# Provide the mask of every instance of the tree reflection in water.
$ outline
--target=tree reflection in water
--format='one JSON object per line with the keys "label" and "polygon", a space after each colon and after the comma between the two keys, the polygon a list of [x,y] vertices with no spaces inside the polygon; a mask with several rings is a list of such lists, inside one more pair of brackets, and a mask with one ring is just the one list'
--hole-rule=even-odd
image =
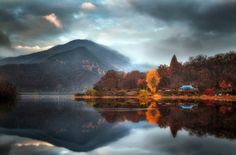
{"label": "tree reflection in water", "polygon": [[16,101],[2,101],[4,102],[0,102],[1,103],[0,106],[0,119],[2,119],[8,117],[12,111],[13,111],[16,103],[14,102]]}
{"label": "tree reflection in water", "polygon": [[[169,127],[171,133],[173,137],[176,137],[179,130],[183,129],[187,131],[192,135],[202,136],[207,135],[212,135],[220,138],[235,139],[236,137],[236,108],[235,103],[231,102],[227,102],[201,101],[186,101],[180,100],[176,101],[172,100],[168,101],[165,100],[157,102],[151,101],[143,101],[139,105],[138,101],[132,100],[121,100],[97,100],[93,106],[97,108],[97,109],[102,108],[104,109],[109,108],[116,108],[113,110],[106,110],[100,111],[101,115],[108,121],[114,123],[124,121],[138,122],[142,121],[146,121],[152,124],[156,124],[161,128],[165,128]],[[186,103],[189,105],[194,105],[193,109],[182,109],[180,104]],[[118,111],[119,108],[126,109],[128,110]],[[129,108],[136,109],[131,111],[130,112]],[[89,101],[86,102],[89,103]]]}
{"label": "tree reflection in water", "polygon": [[147,122],[149,122],[151,124],[156,124],[158,121],[160,117],[160,112],[157,107],[157,104],[155,102],[151,102],[147,109],[146,113],[144,114],[146,114],[146,118]]}

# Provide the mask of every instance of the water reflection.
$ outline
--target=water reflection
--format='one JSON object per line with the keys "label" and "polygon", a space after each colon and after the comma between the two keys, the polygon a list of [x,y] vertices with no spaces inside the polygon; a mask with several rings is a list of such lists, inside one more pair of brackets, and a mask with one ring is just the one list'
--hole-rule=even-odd
{"label": "water reflection", "polygon": [[62,101],[58,104],[57,100],[53,98],[44,98],[38,100],[38,102],[31,103],[31,100],[24,100],[20,102],[15,106],[13,111],[9,112],[7,117],[0,118],[0,133],[11,135],[17,135],[23,137],[27,137],[48,142],[54,145],[65,147],[71,150],[78,151],[89,151],[113,141],[114,141],[124,136],[128,133],[128,129],[120,125],[111,124],[106,121],[97,111],[92,108],[85,105],[84,102],[74,102],[67,99],[61,100]]}
{"label": "water reflection", "polygon": [[155,102],[151,102],[147,109],[146,113],[144,114],[146,114],[146,118],[147,122],[151,123],[149,124],[154,124],[158,123],[158,121],[160,117],[160,112],[158,108],[157,109],[157,104]]}
{"label": "water reflection", "polygon": [[[129,154],[165,154],[169,155],[174,154],[222,154],[233,155],[236,151],[235,147],[236,143],[236,108],[235,103],[229,102],[224,103],[220,102],[204,101],[185,101],[181,100],[175,101],[171,100],[155,101],[141,101],[130,99],[100,100],[102,99],[73,101],[66,97],[33,97],[27,96],[15,104],[0,104],[0,154],[35,154],[39,155],[44,154],[80,154],[81,151],[83,155],[90,154]],[[193,106],[186,109],[181,106]],[[221,149],[226,147],[227,150]]]}
{"label": "water reflection", "polygon": [[[213,135],[217,137],[232,139],[236,139],[236,124],[233,122],[236,122],[236,106],[233,105],[236,103],[228,102],[220,102],[198,101],[165,101],[165,100],[158,102],[148,102],[145,104],[136,102],[136,104],[132,101],[124,101],[115,102],[115,100],[112,104],[110,99],[110,103],[99,100],[92,106],[98,107],[96,108],[102,107],[104,110],[105,108],[122,107],[123,108],[138,107],[142,108],[132,112],[128,111],[121,112],[107,111],[102,111],[101,114],[107,121],[115,123],[118,121],[124,121],[126,120],[134,122],[145,121],[149,122],[151,124],[156,124],[161,128],[165,128],[169,127],[172,135],[176,137],[179,130],[183,129],[189,131],[189,133],[199,136],[208,135]],[[191,109],[187,109],[181,108],[184,102],[188,105],[192,105],[194,107]],[[144,108],[144,110],[141,109]]]}
{"label": "water reflection", "polygon": [[15,101],[4,101],[0,102],[0,119],[3,119],[7,117],[14,108],[15,106]]}

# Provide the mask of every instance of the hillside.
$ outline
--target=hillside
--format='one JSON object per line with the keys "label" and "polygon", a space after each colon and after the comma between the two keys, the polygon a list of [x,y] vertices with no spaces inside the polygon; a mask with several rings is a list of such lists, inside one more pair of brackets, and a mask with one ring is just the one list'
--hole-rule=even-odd
{"label": "hillside", "polygon": [[7,58],[0,60],[0,76],[5,78],[10,81],[16,85],[19,91],[59,91],[63,92],[67,91],[72,92],[78,91],[90,86],[96,82],[106,71],[112,69],[121,70],[129,64],[129,59],[121,55],[117,52],[102,45],[93,42],[88,40],[75,40],[65,44],[56,46],[48,50],[27,55],[17,57]]}

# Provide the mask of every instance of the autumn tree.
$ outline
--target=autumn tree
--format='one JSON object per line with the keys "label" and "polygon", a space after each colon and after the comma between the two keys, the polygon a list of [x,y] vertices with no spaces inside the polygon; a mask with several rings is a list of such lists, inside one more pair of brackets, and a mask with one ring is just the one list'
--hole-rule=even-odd
{"label": "autumn tree", "polygon": [[215,94],[215,90],[212,88],[208,88],[204,90],[204,94],[207,95],[214,95]]}
{"label": "autumn tree", "polygon": [[170,75],[169,67],[166,65],[160,65],[157,70],[160,76],[163,77],[169,77]]}
{"label": "autumn tree", "polygon": [[151,92],[151,93],[155,94],[156,92],[157,86],[159,85],[160,81],[160,77],[156,69],[152,69],[148,71],[146,75],[146,79],[147,85]]}
{"label": "autumn tree", "polygon": [[201,67],[203,68],[199,69],[197,78],[198,82],[198,89],[201,91],[203,91],[208,88],[213,87],[212,83],[211,74],[210,76],[210,72],[207,68],[203,67],[205,68]]}
{"label": "autumn tree", "polygon": [[162,87],[168,87],[170,84],[170,71],[168,66],[166,65],[160,65],[157,70],[161,78],[159,86]]}
{"label": "autumn tree", "polygon": [[223,93],[223,90],[226,91],[224,90],[229,91],[231,88],[232,90],[232,84],[229,82],[224,81],[226,80],[221,80],[219,83],[219,85]]}
{"label": "autumn tree", "polygon": [[140,81],[145,79],[145,73],[144,73],[137,71],[133,71],[129,72],[124,75],[123,84],[123,88],[126,89],[135,89],[139,87],[138,85],[139,85],[143,84],[141,83],[142,82]]}
{"label": "autumn tree", "polygon": [[114,90],[119,89],[121,88],[124,75],[124,72],[120,72],[112,70],[110,70],[96,83],[94,88],[99,91],[104,90]]}
{"label": "autumn tree", "polygon": [[111,70],[109,70],[95,85],[94,89],[95,89],[98,91],[105,91],[120,90],[124,89],[128,90],[141,88],[145,88],[145,78],[146,74],[142,72],[138,71],[133,71],[125,73],[123,72]]}
{"label": "autumn tree", "polygon": [[227,84],[225,80],[221,80],[219,83],[220,88],[224,90],[225,89],[227,88]]}

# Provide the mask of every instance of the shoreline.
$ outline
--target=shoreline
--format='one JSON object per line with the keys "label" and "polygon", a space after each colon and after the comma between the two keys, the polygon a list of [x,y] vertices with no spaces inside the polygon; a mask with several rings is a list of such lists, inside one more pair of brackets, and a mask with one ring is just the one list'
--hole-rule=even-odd
{"label": "shoreline", "polygon": [[[200,100],[207,100],[224,101],[236,101],[236,96],[210,96],[203,95],[199,96],[160,96],[156,98],[151,96],[146,98],[148,99],[152,99],[156,100],[165,99],[171,99],[175,100],[176,99],[185,99],[185,100],[189,99]],[[73,98],[76,99],[139,99],[143,97],[137,96],[88,96],[86,95],[82,96],[78,96],[74,95]]]}

